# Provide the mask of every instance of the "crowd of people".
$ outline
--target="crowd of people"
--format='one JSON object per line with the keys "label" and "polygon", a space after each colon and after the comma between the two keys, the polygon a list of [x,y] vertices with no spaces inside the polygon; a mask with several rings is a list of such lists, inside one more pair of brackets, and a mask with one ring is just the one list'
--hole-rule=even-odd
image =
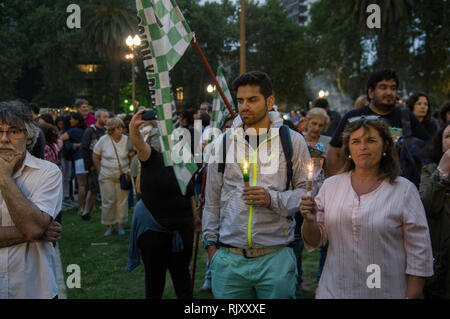
{"label": "crowd of people", "polygon": [[[368,79],[366,94],[355,101],[354,109],[342,115],[332,109],[324,97],[313,101],[313,107],[303,114],[292,111],[287,120],[277,111],[270,78],[267,74],[257,71],[245,73],[233,82],[239,116],[224,118],[221,124],[222,135],[211,141],[207,132],[211,125],[212,105],[205,102],[197,109],[187,109],[178,113],[178,125],[194,135],[194,129],[203,131],[203,150],[210,143],[212,154],[221,153],[223,161],[197,164],[198,170],[182,194],[173,166],[165,166],[158,131],[156,113],[143,119],[147,109],[140,106],[133,115],[115,115],[103,108],[91,111],[87,100],[79,100],[76,104],[77,111],[57,116],[51,113],[41,113],[37,105],[19,100],[0,103],[0,298],[57,298],[54,245],[62,230],[63,212],[75,208],[82,222],[89,222],[99,200],[101,204],[101,222],[105,227],[104,236],[125,235],[124,225],[128,220],[128,209],[134,207],[129,236],[128,272],[138,267],[141,257],[144,265],[146,298],[161,299],[168,269],[171,275],[177,297],[181,299],[193,299],[189,265],[192,258],[194,234],[201,231],[207,255],[205,279],[202,291],[211,292],[215,298],[303,298],[302,255],[320,247],[320,256],[318,261],[316,298],[450,298],[450,180],[450,102],[445,103],[433,114],[429,96],[422,92],[412,94],[403,106],[397,95],[399,80],[393,70],[385,69],[374,72]],[[313,178],[308,166],[311,162],[320,166]],[[378,271],[378,277],[369,283],[370,269]],[[262,151],[270,153],[262,160]]]}

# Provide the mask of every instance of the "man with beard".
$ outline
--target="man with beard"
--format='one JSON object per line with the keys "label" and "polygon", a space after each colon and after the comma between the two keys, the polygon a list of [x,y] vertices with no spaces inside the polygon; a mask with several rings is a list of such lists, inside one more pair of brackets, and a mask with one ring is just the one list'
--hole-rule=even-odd
{"label": "man with beard", "polygon": [[342,160],[340,151],[342,146],[342,133],[349,119],[360,117],[378,116],[386,120],[391,129],[391,133],[395,142],[398,137],[403,136],[403,125],[404,119],[402,113],[407,114],[406,120],[410,125],[412,136],[416,137],[425,141],[429,138],[429,134],[422,126],[412,112],[400,108],[396,108],[396,103],[397,91],[399,84],[398,78],[394,71],[389,69],[383,69],[375,72],[369,77],[367,88],[367,96],[369,101],[369,105],[350,111],[344,115],[330,143],[330,148],[327,159],[327,166],[329,176],[337,174],[342,166]]}
{"label": "man with beard", "polygon": [[233,88],[237,96],[239,115],[234,121],[231,130],[216,138],[213,147],[212,154],[227,152],[223,170],[219,169],[223,155],[215,156],[215,162],[209,163],[206,186],[206,196],[202,222],[204,240],[210,262],[212,281],[212,291],[215,298],[262,299],[294,298],[297,279],[296,259],[293,249],[295,222],[293,218],[299,206],[301,196],[305,194],[306,176],[303,169],[310,158],[305,140],[299,133],[288,129],[292,151],[292,180],[288,183],[288,166],[280,135],[283,119],[275,112],[270,112],[275,102],[270,78],[264,72],[254,71],[242,75],[233,82]]}
{"label": "man with beard", "polygon": [[95,114],[96,123],[91,125],[84,131],[80,149],[84,162],[85,167],[88,171],[88,183],[89,189],[86,197],[86,201],[83,213],[82,214],[81,219],[88,222],[91,218],[90,214],[95,205],[96,197],[100,190],[98,180],[98,175],[92,158],[94,146],[97,142],[105,133],[105,125],[109,118],[109,114],[107,110],[103,109],[98,109]]}
{"label": "man with beard", "polygon": [[55,251],[52,242],[57,240],[61,231],[61,225],[53,220],[61,209],[62,193],[62,174],[58,167],[51,162],[39,159],[28,153],[35,143],[39,133],[39,129],[34,121],[28,108],[17,100],[10,102],[0,102],[0,299],[9,298],[29,299],[34,298],[44,299],[57,298],[58,291],[57,287],[55,263]]}

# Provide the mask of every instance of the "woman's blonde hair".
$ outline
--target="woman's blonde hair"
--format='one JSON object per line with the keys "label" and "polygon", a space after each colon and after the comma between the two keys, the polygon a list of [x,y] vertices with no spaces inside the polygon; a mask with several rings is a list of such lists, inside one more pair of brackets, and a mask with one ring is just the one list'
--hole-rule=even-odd
{"label": "woman's blonde hair", "polygon": [[109,119],[106,124],[107,130],[107,134],[110,135],[113,133],[116,128],[120,127],[125,128],[124,122],[119,118],[115,117]]}
{"label": "woman's blonde hair", "polygon": [[313,118],[314,117],[322,117],[325,121],[325,126],[322,131],[326,131],[327,130],[330,123],[330,119],[325,109],[317,107],[310,109],[305,117],[309,120]]}

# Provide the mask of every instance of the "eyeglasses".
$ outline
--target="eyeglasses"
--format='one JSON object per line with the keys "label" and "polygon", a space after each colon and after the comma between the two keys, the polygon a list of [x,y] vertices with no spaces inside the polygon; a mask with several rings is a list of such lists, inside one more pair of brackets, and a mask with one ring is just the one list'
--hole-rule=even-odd
{"label": "eyeglasses", "polygon": [[22,137],[22,133],[25,131],[22,129],[11,129],[7,130],[4,130],[6,131],[0,130],[0,137],[3,137],[3,133],[6,133],[7,137],[13,139],[17,139]]}
{"label": "eyeglasses", "polygon": [[348,123],[352,123],[359,120],[363,120],[367,121],[376,120],[380,118],[380,116],[378,115],[370,115],[364,116],[358,116],[347,119]]}

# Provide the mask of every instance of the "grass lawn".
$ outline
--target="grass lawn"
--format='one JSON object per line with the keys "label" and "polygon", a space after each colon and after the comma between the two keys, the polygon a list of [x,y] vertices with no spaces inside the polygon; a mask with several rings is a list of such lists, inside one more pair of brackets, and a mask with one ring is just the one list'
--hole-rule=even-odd
{"label": "grass lawn", "polygon": [[[70,273],[66,273],[67,266],[71,264],[79,264],[81,271],[81,288],[66,289],[67,299],[95,299],[99,298],[112,299],[125,299],[129,298],[136,299],[145,298],[143,263],[131,272],[126,272],[129,240],[129,231],[132,215],[132,210],[129,211],[129,220],[124,227],[127,235],[123,236],[115,235],[108,237],[103,236],[107,226],[101,225],[99,209],[94,212],[90,221],[86,222],[81,220],[80,216],[76,214],[76,209],[63,211],[63,231],[59,244],[65,280]],[[314,298],[315,276],[318,264],[318,249],[310,254],[304,250],[303,254],[304,298]],[[197,259],[194,293],[195,298],[203,299],[214,298],[211,294],[198,292],[204,281],[206,253],[202,246],[201,238],[199,244],[199,253]],[[163,298],[171,299],[176,298],[172,283],[168,272]]]}

